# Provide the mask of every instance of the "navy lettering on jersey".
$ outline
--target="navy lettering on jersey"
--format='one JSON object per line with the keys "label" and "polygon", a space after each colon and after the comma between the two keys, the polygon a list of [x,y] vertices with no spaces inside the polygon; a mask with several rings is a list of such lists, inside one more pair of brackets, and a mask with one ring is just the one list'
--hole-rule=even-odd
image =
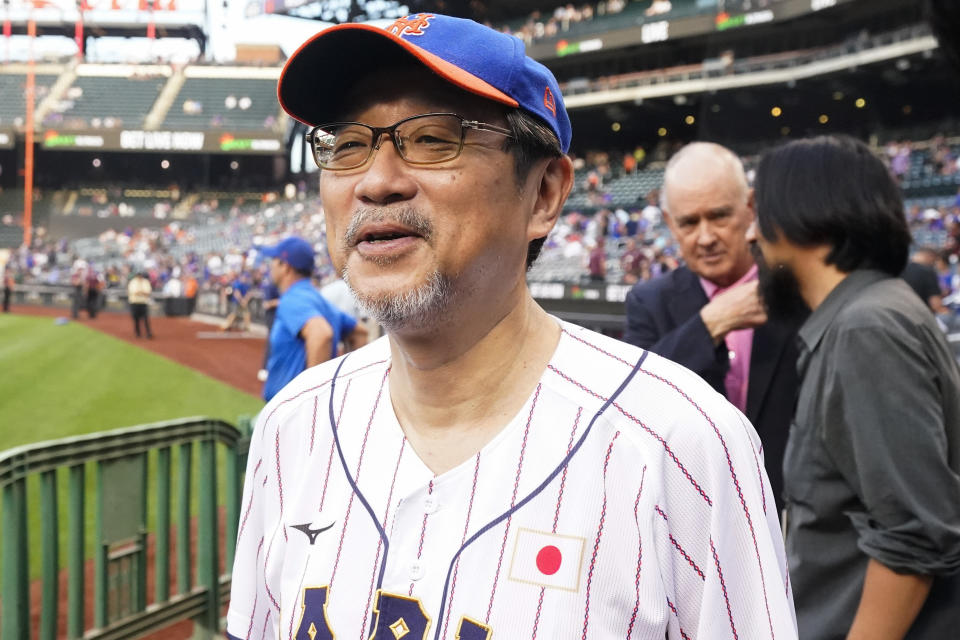
{"label": "navy lettering on jersey", "polygon": [[398,640],[402,638],[409,640],[426,640],[430,624],[430,619],[417,598],[378,591],[374,610],[377,615],[375,628],[370,640]]}
{"label": "navy lettering on jersey", "polygon": [[303,610],[300,623],[294,636],[295,640],[334,640],[334,636],[326,617],[326,606],[328,594],[328,586],[322,587],[308,587],[303,590],[303,601],[302,606]]}
{"label": "navy lettering on jersey", "polygon": [[456,640],[490,640],[492,635],[492,631],[490,627],[465,616],[461,618],[456,634]]}

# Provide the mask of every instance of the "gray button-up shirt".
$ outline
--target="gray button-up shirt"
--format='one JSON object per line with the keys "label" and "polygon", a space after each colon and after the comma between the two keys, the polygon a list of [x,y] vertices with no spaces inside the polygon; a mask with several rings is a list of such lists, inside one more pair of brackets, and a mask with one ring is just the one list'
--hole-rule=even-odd
{"label": "gray button-up shirt", "polygon": [[851,273],[832,291],[801,328],[799,370],[802,380],[795,419],[785,453],[786,547],[801,639],[845,638],[859,603],[867,562],[872,557],[896,572],[935,575],[931,593],[907,638],[941,639],[960,637],[960,370],[932,314],[903,281],[877,271],[862,270]]}

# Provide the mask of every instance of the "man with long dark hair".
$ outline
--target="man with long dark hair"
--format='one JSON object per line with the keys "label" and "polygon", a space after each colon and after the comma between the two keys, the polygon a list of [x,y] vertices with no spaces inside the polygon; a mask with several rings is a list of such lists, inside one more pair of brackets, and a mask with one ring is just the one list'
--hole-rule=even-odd
{"label": "man with long dark hair", "polygon": [[794,142],[767,153],[760,162],[755,185],[758,224],[750,232],[762,251],[761,290],[771,316],[794,315],[806,306],[813,310],[799,331],[801,388],[785,456],[786,542],[801,639],[955,638],[960,625],[960,372],[949,347],[931,312],[898,276],[905,265],[911,240],[898,189],[880,160],[862,143],[846,137],[822,137]]}

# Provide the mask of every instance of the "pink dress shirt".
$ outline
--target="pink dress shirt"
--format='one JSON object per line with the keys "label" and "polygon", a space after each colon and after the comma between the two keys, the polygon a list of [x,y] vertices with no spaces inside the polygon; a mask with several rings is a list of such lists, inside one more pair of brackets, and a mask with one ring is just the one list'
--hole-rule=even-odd
{"label": "pink dress shirt", "polygon": [[[750,365],[752,350],[753,328],[731,331],[726,335],[725,340],[729,354],[730,368],[725,378],[725,385],[728,400],[745,413],[746,408],[749,380]],[[699,278],[701,285],[711,301],[716,295],[729,289],[757,279],[758,275],[758,267],[754,264],[747,273],[730,286],[722,288],[715,284],[703,278]]]}

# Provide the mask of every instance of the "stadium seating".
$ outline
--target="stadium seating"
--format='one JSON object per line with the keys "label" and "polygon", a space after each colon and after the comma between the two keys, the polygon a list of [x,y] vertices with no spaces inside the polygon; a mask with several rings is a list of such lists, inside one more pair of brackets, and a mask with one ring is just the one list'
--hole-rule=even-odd
{"label": "stadium seating", "polygon": [[276,79],[204,78],[194,77],[186,79],[161,127],[169,129],[198,129],[223,128],[239,130],[256,130],[272,128],[278,118],[279,108],[276,98]]}
{"label": "stadium seating", "polygon": [[[22,73],[0,73],[0,126],[14,125],[19,127],[25,120],[25,99],[26,75]],[[40,101],[45,97],[58,76],[49,74],[36,74],[35,79],[35,104],[39,105]]]}
{"label": "stadium seating", "polygon": [[52,113],[45,119],[47,123],[58,126],[82,128],[117,127],[137,128],[143,126],[146,117],[167,80],[163,76],[139,77],[78,76]]}

